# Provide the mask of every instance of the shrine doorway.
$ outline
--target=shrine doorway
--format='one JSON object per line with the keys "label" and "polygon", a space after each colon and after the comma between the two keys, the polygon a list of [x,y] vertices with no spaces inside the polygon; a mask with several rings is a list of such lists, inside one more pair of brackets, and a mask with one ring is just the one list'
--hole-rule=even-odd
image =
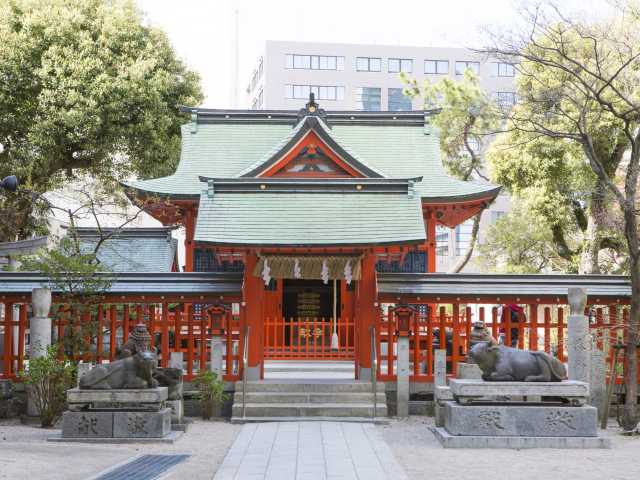
{"label": "shrine doorway", "polygon": [[354,358],[354,319],[343,315],[344,309],[341,292],[344,287],[341,280],[329,280],[326,284],[321,280],[293,279],[282,279],[282,316],[264,319],[265,358],[275,360],[341,360]]}

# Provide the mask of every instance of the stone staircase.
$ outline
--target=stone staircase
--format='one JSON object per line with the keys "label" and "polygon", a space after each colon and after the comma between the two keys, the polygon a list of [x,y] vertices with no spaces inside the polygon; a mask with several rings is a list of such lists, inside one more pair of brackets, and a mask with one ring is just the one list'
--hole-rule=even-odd
{"label": "stone staircase", "polygon": [[277,421],[312,421],[325,420],[363,422],[383,422],[387,415],[387,407],[384,383],[378,383],[376,397],[377,401],[375,418],[373,418],[374,410],[374,396],[371,382],[357,381],[347,378],[336,378],[339,370],[344,368],[338,365],[326,365],[324,370],[319,362],[296,362],[284,363],[275,362],[265,365],[265,380],[247,382],[246,399],[246,417],[242,418],[242,382],[236,382],[231,421],[235,423]]}

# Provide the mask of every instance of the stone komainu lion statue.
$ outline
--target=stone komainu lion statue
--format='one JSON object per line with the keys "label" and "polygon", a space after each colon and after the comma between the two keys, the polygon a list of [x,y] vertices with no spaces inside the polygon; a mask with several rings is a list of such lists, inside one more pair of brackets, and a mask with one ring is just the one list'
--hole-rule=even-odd
{"label": "stone komainu lion statue", "polygon": [[513,381],[536,382],[557,382],[566,378],[566,367],[557,359],[544,352],[536,351],[521,350],[501,345],[494,345],[488,342],[481,342],[474,345],[471,349],[469,355],[482,371],[482,378],[486,381]]}

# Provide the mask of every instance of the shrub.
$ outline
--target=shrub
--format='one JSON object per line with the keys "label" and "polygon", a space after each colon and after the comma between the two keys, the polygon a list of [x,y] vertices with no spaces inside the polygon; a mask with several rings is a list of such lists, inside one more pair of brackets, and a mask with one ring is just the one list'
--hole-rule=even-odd
{"label": "shrub", "polygon": [[205,420],[210,419],[213,415],[214,408],[226,400],[227,396],[224,392],[224,383],[215,372],[210,371],[206,371],[200,373],[194,380],[194,385],[196,385],[198,389],[197,397],[200,403],[202,411],[202,416]]}
{"label": "shrub", "polygon": [[31,395],[41,419],[41,427],[50,427],[54,425],[63,413],[66,403],[66,390],[74,386],[76,371],[76,367],[65,358],[59,359],[58,354],[58,346],[52,344],[47,350],[46,355],[38,358],[30,359],[27,371],[21,371],[20,377],[28,387]]}

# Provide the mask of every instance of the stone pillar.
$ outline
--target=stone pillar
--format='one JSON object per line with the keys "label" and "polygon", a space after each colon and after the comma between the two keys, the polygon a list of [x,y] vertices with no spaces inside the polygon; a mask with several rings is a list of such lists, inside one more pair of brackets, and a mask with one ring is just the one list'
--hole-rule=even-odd
{"label": "stone pillar", "polygon": [[606,360],[604,352],[593,347],[591,354],[590,388],[590,404],[598,409],[598,418],[601,421],[604,414],[606,398]]}
{"label": "stone pillar", "polygon": [[434,370],[434,387],[442,386],[446,386],[446,349],[435,349]]}
{"label": "stone pillar", "polygon": [[49,313],[52,300],[50,288],[36,288],[32,290],[32,303],[33,315],[30,320],[31,358],[38,358],[46,355],[47,350],[51,343],[51,338],[52,322]]}
{"label": "stone pillar", "polygon": [[223,359],[224,337],[220,335],[212,335],[210,342],[210,370],[216,374],[220,379],[223,374]]}
{"label": "stone pillar", "polygon": [[567,324],[568,376],[569,380],[575,380],[589,383],[590,369],[590,362],[591,340],[589,329],[588,317],[584,313],[587,299],[586,290],[579,288],[568,288],[568,299],[570,306],[570,313]]}
{"label": "stone pillar", "polygon": [[409,354],[409,336],[400,336],[397,340],[397,389],[396,393],[397,397],[397,417],[408,417],[409,413],[409,377],[410,373]]}
{"label": "stone pillar", "polygon": [[184,369],[183,358],[183,352],[172,352],[170,353],[169,364],[169,368],[176,368],[182,370]]}

